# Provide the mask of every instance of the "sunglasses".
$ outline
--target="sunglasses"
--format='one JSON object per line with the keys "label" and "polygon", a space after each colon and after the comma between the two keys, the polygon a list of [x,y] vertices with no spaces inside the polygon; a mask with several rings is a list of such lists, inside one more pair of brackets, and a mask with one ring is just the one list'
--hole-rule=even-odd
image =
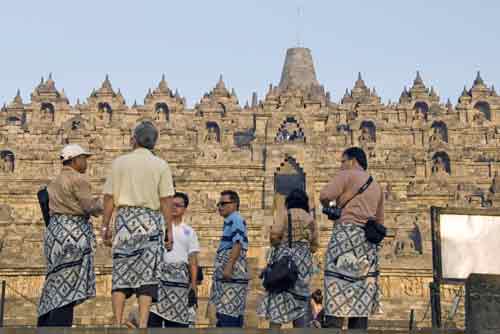
{"label": "sunglasses", "polygon": [[178,208],[185,208],[185,206],[181,204],[177,204],[175,203],[174,202],[173,207]]}
{"label": "sunglasses", "polygon": [[235,203],[232,201],[228,201],[226,202],[219,202],[215,205],[218,207],[221,207],[227,204]]}

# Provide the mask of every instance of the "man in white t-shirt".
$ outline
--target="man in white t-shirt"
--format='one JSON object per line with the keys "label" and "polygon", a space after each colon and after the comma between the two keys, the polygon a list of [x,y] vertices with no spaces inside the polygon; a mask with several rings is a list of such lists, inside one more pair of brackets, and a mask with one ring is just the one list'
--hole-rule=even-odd
{"label": "man in white t-shirt", "polygon": [[148,327],[189,327],[190,317],[189,309],[196,300],[198,263],[197,255],[200,251],[198,239],[196,233],[193,228],[183,222],[183,218],[189,203],[189,199],[186,193],[176,192],[172,200],[172,209],[173,247],[171,251],[165,253],[160,264],[160,286],[158,300],[152,307],[148,323]]}

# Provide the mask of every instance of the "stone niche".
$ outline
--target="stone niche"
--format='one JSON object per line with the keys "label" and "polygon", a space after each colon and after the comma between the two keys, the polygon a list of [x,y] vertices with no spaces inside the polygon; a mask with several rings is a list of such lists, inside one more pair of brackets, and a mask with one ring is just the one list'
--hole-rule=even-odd
{"label": "stone niche", "polygon": [[[95,195],[99,197],[111,163],[117,156],[130,151],[130,140],[133,128],[139,121],[150,120],[159,128],[160,135],[154,153],[169,162],[177,189],[190,195],[189,222],[197,232],[201,247],[200,260],[207,278],[200,289],[199,327],[209,325],[205,315],[215,252],[221,237],[222,220],[214,207],[222,190],[237,190],[242,201],[241,210],[249,229],[249,254],[252,272],[259,272],[264,266],[269,245],[269,229],[273,221],[273,205],[294,188],[305,189],[320,227],[320,248],[315,256],[318,266],[311,289],[322,288],[323,257],[331,236],[332,222],[322,216],[318,198],[320,190],[339,171],[342,153],[348,147],[361,146],[368,155],[368,171],[384,188],[386,222],[390,232],[381,249],[381,283],[384,313],[373,317],[388,324],[385,328],[394,328],[407,321],[410,308],[414,309],[419,320],[424,318],[429,299],[428,284],[432,279],[432,253],[429,205],[475,208],[500,205],[500,150],[500,97],[478,76],[471,89],[465,89],[456,106],[442,105],[434,90],[426,87],[419,72],[409,89],[404,89],[398,102],[384,105],[378,95],[359,75],[352,90],[348,90],[341,101],[335,102],[317,79],[311,49],[294,48],[287,52],[279,84],[273,84],[260,101],[254,93],[251,105],[241,108],[235,92],[227,88],[223,79],[193,107],[187,107],[179,92],[170,88],[164,76],[157,87],[147,93],[142,104],[127,105],[120,91],[113,89],[109,77],[81,103],[70,104],[63,91],[57,90],[53,79],[43,80],[34,90],[29,101],[22,101],[20,94],[0,109],[0,273],[17,292],[7,289],[6,325],[35,325],[36,307],[44,274],[43,243],[44,226],[36,198],[36,190],[56,177],[61,168],[59,152],[66,143],[79,143],[92,152],[87,171]],[[102,246],[98,237],[96,260],[98,275],[97,298],[77,306],[76,312],[77,326],[112,325],[110,288],[111,258],[109,249]],[[264,324],[255,318],[255,310],[263,293],[260,280],[256,277],[249,293],[246,327],[255,327]],[[431,323],[428,316],[419,326],[426,327]],[[98,217],[93,224],[97,228],[101,221]]]}

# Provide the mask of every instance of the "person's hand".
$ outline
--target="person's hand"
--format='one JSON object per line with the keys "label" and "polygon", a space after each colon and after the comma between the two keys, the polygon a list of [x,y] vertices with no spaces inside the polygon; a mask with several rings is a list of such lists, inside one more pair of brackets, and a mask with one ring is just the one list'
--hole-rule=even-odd
{"label": "person's hand", "polygon": [[110,228],[108,227],[110,226],[103,225],[101,229],[101,234],[103,241],[104,245],[110,247],[112,246],[112,242],[111,241],[112,237],[112,233]]}
{"label": "person's hand", "polygon": [[232,266],[231,266],[228,264],[226,264],[223,271],[223,279],[228,280],[232,278]]}

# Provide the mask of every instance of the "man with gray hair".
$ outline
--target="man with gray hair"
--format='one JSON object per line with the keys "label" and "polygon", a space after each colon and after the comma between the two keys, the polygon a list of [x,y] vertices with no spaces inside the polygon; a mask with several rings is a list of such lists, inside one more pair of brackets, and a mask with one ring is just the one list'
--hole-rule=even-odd
{"label": "man with gray hair", "polygon": [[[151,122],[144,121],[135,127],[131,140],[132,152],[119,157],[113,161],[110,173],[104,186],[104,207],[102,233],[103,240],[110,247],[112,234],[109,226],[113,212],[116,208],[116,216],[114,226],[115,237],[112,246],[113,261],[112,282],[112,301],[116,326],[122,326],[125,300],[136,293],[139,303],[139,328],[146,328],[152,301],[156,302],[158,297],[159,273],[159,265],[165,251],[165,244],[170,251],[173,241],[172,232],[171,205],[174,189],[171,171],[167,162],[155,156],[151,151],[155,146],[158,136],[158,131]],[[165,243],[165,222],[168,222],[167,239]]]}

